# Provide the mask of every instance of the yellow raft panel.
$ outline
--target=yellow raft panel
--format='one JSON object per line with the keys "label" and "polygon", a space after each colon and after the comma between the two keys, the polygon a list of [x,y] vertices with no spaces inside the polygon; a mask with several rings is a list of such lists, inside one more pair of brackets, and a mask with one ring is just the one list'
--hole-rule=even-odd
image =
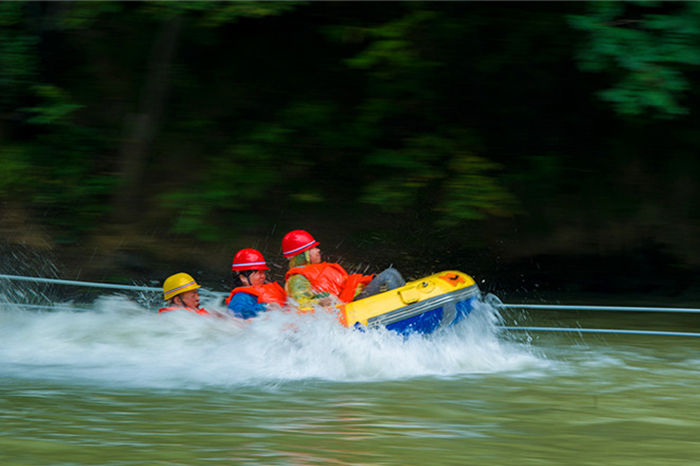
{"label": "yellow raft panel", "polygon": [[479,290],[471,276],[458,271],[444,271],[407,283],[402,287],[339,306],[339,318],[342,324],[348,327],[352,327],[359,323],[364,326],[372,326],[390,323],[436,308],[445,303],[465,300],[477,295]]}

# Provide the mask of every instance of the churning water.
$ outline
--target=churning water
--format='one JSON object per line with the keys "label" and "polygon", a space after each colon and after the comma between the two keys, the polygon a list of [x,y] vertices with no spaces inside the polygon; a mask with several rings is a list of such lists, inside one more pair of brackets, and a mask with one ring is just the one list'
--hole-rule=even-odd
{"label": "churning water", "polygon": [[[275,311],[249,321],[226,317],[223,311],[212,319],[186,312],[177,312],[160,315],[126,298],[108,297],[99,300],[86,311],[62,311],[17,309],[8,303],[0,314],[0,367],[3,374],[21,378],[33,378],[121,387],[234,389],[242,385],[265,385],[307,380],[321,380],[337,382],[364,382],[398,380],[427,376],[444,377],[529,369],[546,366],[549,362],[532,354],[530,348],[502,341],[497,334],[498,314],[493,307],[483,304],[471,315],[469,323],[432,338],[417,336],[406,339],[385,329],[363,332],[341,327],[332,315],[319,313],[306,315]],[[217,308],[210,301],[208,309]]]}
{"label": "churning water", "polygon": [[[437,335],[404,338],[384,330],[359,331],[342,328],[330,314],[302,315],[273,311],[249,322],[223,317],[207,318],[185,312],[160,315],[140,301],[122,296],[103,296],[82,309],[20,307],[9,303],[0,305],[0,465],[188,465],[211,464],[280,465],[339,464],[343,465],[580,464],[698,464],[700,453],[700,353],[697,339],[663,337],[512,334],[499,328],[501,316],[489,302],[481,302],[466,321]],[[213,299],[203,307],[218,309]]]}

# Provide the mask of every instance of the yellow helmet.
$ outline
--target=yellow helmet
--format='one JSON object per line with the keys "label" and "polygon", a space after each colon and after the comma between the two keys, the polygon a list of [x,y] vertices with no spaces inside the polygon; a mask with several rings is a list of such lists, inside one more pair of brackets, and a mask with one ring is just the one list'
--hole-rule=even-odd
{"label": "yellow helmet", "polygon": [[178,273],[167,278],[164,282],[163,287],[164,299],[167,301],[182,293],[200,288],[200,287],[190,275],[186,273]]}

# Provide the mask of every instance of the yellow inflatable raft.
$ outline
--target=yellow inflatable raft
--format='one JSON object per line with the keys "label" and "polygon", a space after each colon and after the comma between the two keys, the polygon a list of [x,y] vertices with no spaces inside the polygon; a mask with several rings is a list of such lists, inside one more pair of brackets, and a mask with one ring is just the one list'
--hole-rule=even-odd
{"label": "yellow inflatable raft", "polygon": [[480,294],[478,287],[470,276],[458,271],[444,271],[408,283],[402,287],[339,306],[339,316],[341,323],[348,327],[373,328],[382,326],[401,334],[420,333],[426,334],[453,325],[462,320],[471,312],[474,302]]}

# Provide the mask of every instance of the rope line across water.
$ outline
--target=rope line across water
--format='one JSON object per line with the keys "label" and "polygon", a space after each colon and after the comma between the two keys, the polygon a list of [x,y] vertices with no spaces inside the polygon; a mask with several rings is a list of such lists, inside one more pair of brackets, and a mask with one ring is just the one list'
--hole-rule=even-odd
{"label": "rope line across water", "polygon": [[500,304],[499,307],[506,309],[541,310],[582,310],[601,311],[624,312],[653,312],[676,313],[700,313],[700,309],[686,308],[641,307],[613,306],[572,305],[543,305],[521,304]]}
{"label": "rope line across water", "polygon": [[500,326],[501,329],[512,331],[526,331],[549,332],[574,333],[618,334],[633,335],[677,336],[694,337],[700,337],[700,333],[686,332],[655,331],[649,330],[606,329],[575,328],[539,327],[524,327]]}
{"label": "rope line across water", "polygon": [[162,289],[158,287],[152,287],[129,285],[111,284],[69,280],[42,278],[29,277],[9,275],[0,275],[0,279],[4,279],[18,281],[25,281],[37,283],[43,283],[65,285],[79,286],[103,288],[142,291],[153,291],[162,292]]}
{"label": "rope line across water", "polygon": [[[700,309],[684,308],[610,306],[572,305],[546,305],[524,304],[499,304],[499,308],[506,309],[541,310],[577,310],[623,312],[689,313],[700,313]],[[548,327],[524,327],[500,326],[501,329],[513,331],[526,331],[549,332],[610,334],[643,335],[672,336],[700,337],[700,333],[617,329],[564,328]],[[0,274],[0,279],[64,285],[91,287],[126,290],[156,292],[162,292],[162,288],[141,286],[88,282],[83,281],[4,275]],[[48,306],[42,306],[14,303],[5,303],[22,307],[28,307],[57,310],[61,309]],[[212,291],[211,294],[226,294]]]}
{"label": "rope line across water", "polygon": [[[18,281],[64,285],[89,287],[137,291],[156,292],[161,293],[164,291],[159,287],[152,287],[131,285],[111,284],[107,283],[87,282],[83,281],[43,278],[29,277],[10,275],[4,275],[0,274],[0,279],[4,279]],[[223,295],[227,293],[204,290],[203,291],[218,295]]]}

